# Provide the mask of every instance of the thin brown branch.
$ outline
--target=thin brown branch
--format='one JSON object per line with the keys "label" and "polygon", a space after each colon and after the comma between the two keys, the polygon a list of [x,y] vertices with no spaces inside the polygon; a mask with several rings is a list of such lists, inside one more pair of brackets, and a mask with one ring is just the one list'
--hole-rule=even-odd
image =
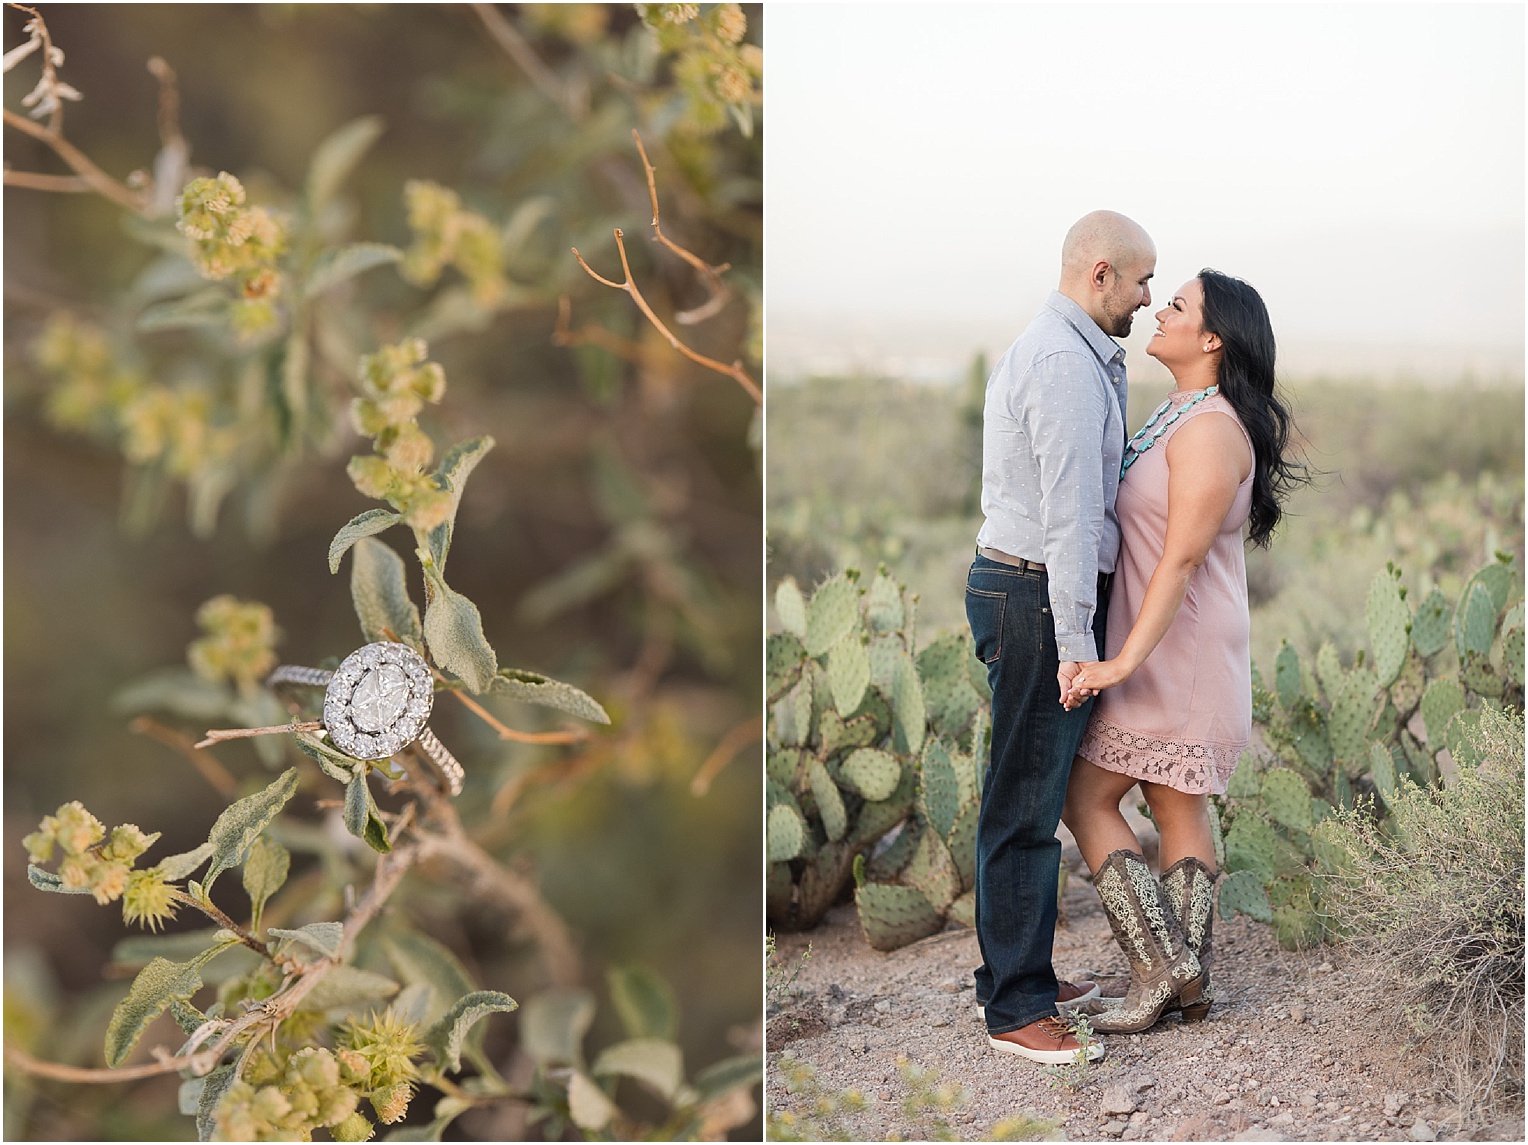
{"label": "thin brown branch", "polygon": [[162,57],[156,55],[147,61],[147,69],[159,83],[159,96],[157,122],[162,148],[184,148],[186,143],[179,124],[180,101],[176,73]]}
{"label": "thin brown branch", "polygon": [[759,738],[763,731],[763,719],[761,715],[754,715],[732,728],[702,764],[691,782],[691,793],[697,797],[705,795],[714,779],[745,745]]}
{"label": "thin brown branch", "polygon": [[559,296],[557,323],[552,336],[553,345],[569,347],[581,344],[592,344],[626,360],[639,364],[651,357],[646,348],[639,343],[625,338],[595,324],[588,323],[576,329],[571,327],[571,303],[566,294]]}
{"label": "thin brown branch", "polygon": [[167,1057],[153,1064],[132,1067],[112,1068],[92,1068],[71,1066],[40,1060],[9,1044],[5,1044],[4,1052],[7,1063],[26,1074],[51,1080],[94,1084],[132,1081],[172,1073],[185,1068],[200,1055],[191,1055],[186,1058]]}
{"label": "thin brown branch", "polygon": [[506,17],[493,4],[475,3],[473,9],[491,36],[542,94],[577,123],[584,117],[587,110],[575,95],[539,57],[529,43]]}
{"label": "thin brown branch", "polygon": [[698,307],[675,313],[674,320],[681,325],[695,325],[719,313],[730,299],[732,291],[720,275],[730,268],[730,263],[713,266],[667,237],[661,230],[659,205],[655,179],[655,170],[649,159],[639,133],[633,128],[632,135],[643,163],[652,209],[652,224],[655,239],[695,269],[707,287],[709,297]]}
{"label": "thin brown branch", "polygon": [[145,204],[143,197],[103,171],[78,149],[59,134],[8,109],[3,109],[3,122],[42,142],[57,154],[77,175],[86,180],[97,193],[123,207],[136,213],[142,213]]}
{"label": "thin brown branch", "polygon": [[194,745],[195,749],[202,749],[212,744],[226,740],[237,739],[289,732],[314,732],[322,729],[323,725],[320,721],[300,722],[256,728],[212,729],[207,732],[205,738]]}
{"label": "thin brown branch", "polygon": [[227,801],[234,801],[238,796],[238,785],[235,779],[210,752],[198,749],[188,736],[147,716],[139,716],[129,724],[129,731],[148,736],[166,745],[186,758],[204,779]]}
{"label": "thin brown branch", "polygon": [[491,727],[501,739],[534,744],[570,744],[580,742],[589,738],[589,732],[583,728],[572,728],[556,732],[533,733],[520,731],[507,727],[469,696],[459,689],[453,689],[452,694],[471,711]]}
{"label": "thin brown branch", "polygon": [[633,281],[621,229],[617,228],[613,231],[626,280],[618,283],[603,277],[593,270],[574,247],[572,252],[582,268],[597,281],[605,285],[628,293],[643,314],[675,350],[699,365],[735,380],[756,403],[762,405],[762,395],[757,385],[745,370],[741,360],[734,361],[730,366],[694,351],[674,335],[658,317]]}
{"label": "thin brown branch", "polygon": [[187,893],[171,887],[170,894],[174,900],[199,910],[225,930],[237,937],[239,941],[265,957],[270,958],[269,949],[265,943],[257,939],[241,925],[209,901],[197,898]]}
{"label": "thin brown branch", "polygon": [[59,193],[92,193],[96,190],[89,182],[80,176],[60,175],[14,171],[7,168],[4,172],[3,185]]}

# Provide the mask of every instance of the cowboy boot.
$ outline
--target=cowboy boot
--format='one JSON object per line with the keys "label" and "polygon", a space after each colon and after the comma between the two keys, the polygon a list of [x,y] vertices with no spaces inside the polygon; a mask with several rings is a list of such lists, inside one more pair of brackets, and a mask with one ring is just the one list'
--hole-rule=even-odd
{"label": "cowboy boot", "polygon": [[1093,880],[1117,942],[1132,968],[1128,993],[1120,1005],[1108,1005],[1101,999],[1084,1006],[1094,1030],[1100,1033],[1135,1033],[1152,1026],[1173,1001],[1185,1007],[1200,1006],[1202,972],[1199,962],[1186,943],[1175,914],[1164,910],[1158,886],[1142,856],[1129,850],[1112,851],[1095,873]]}
{"label": "cowboy boot", "polygon": [[1163,873],[1161,880],[1162,897],[1169,913],[1176,916],[1188,946],[1198,959],[1202,972],[1199,1002],[1181,1004],[1182,1018],[1187,1022],[1203,1020],[1207,1015],[1213,1001],[1210,970],[1213,957],[1212,939],[1213,893],[1216,875],[1205,863],[1192,855],[1179,861]]}

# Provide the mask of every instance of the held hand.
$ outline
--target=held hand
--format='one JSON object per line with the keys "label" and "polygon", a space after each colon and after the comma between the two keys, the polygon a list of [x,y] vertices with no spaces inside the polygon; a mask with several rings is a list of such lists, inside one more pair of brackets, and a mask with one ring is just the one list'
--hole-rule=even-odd
{"label": "held hand", "polygon": [[1128,680],[1134,672],[1117,659],[1081,665],[1071,679],[1071,688],[1063,695],[1063,705],[1070,711],[1108,687],[1113,687]]}
{"label": "held hand", "polygon": [[1058,681],[1060,696],[1060,700],[1067,710],[1071,710],[1071,706],[1067,704],[1067,698],[1074,691],[1074,679],[1084,668],[1096,666],[1096,662],[1061,662],[1058,669]]}

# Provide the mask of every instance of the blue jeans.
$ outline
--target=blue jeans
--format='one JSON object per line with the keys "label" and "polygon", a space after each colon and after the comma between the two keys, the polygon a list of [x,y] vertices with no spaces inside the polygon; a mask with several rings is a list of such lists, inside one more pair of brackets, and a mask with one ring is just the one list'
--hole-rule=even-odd
{"label": "blue jeans", "polygon": [[[978,828],[975,879],[976,927],[983,964],[975,973],[977,1001],[985,1005],[989,1033],[1005,1033],[1056,1013],[1057,980],[1051,962],[1056,916],[1061,845],[1056,837],[1072,763],[1092,709],[1091,699],[1069,713],[1062,707],[1057,679],[1058,659],[1046,574],[1005,565],[977,555],[968,574],[965,604],[978,658],[986,664],[992,693],[992,750],[983,790]],[[1103,647],[1106,594],[1101,592],[1093,628],[1099,647]]]}

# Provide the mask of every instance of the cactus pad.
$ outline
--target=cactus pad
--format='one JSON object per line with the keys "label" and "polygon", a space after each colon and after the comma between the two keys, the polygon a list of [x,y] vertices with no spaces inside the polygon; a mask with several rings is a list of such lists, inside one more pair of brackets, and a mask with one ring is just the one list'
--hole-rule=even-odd
{"label": "cactus pad", "polygon": [[1387,805],[1393,805],[1397,788],[1395,760],[1389,748],[1381,743],[1372,743],[1370,747],[1370,771],[1376,790]]}
{"label": "cactus pad", "polygon": [[1464,692],[1456,681],[1444,678],[1435,680],[1425,690],[1421,703],[1421,711],[1426,730],[1429,749],[1435,752],[1445,746],[1446,739],[1445,734],[1448,725],[1454,714],[1465,706]]}
{"label": "cactus pad", "polygon": [[1508,681],[1519,687],[1524,686],[1525,670],[1524,662],[1525,656],[1525,638],[1523,625],[1519,624],[1506,630],[1503,636],[1503,668]]}
{"label": "cactus pad", "polygon": [[865,598],[867,618],[872,629],[879,632],[896,630],[903,627],[905,615],[902,598],[902,591],[896,582],[881,569],[873,580]]}
{"label": "cactus pad", "polygon": [[1484,655],[1470,654],[1460,675],[1460,682],[1471,692],[1485,699],[1500,700],[1504,690],[1504,681]]}
{"label": "cactus pad", "polygon": [[860,715],[846,722],[833,710],[823,712],[818,729],[822,755],[825,759],[846,748],[866,746],[878,739],[875,719],[871,714]]}
{"label": "cactus pad", "polygon": [[1266,924],[1272,920],[1272,908],[1262,882],[1253,871],[1245,869],[1231,873],[1218,886],[1218,910],[1221,918],[1228,921],[1240,912]]}
{"label": "cactus pad", "polygon": [[920,799],[925,817],[936,832],[942,837],[948,836],[959,809],[959,784],[947,747],[938,739],[930,739],[924,750],[921,769]]}
{"label": "cactus pad", "polygon": [[846,833],[848,824],[847,812],[837,786],[820,760],[811,757],[807,764],[807,776],[828,840],[835,842],[841,840]]}
{"label": "cactus pad", "polygon": [[793,881],[788,863],[778,861],[768,863],[766,879],[766,909],[770,918],[775,919],[787,918],[790,912],[793,894]]}
{"label": "cactus pad", "polygon": [[845,574],[841,573],[821,584],[806,607],[804,643],[807,653],[813,657],[821,657],[856,627],[859,621],[859,589]]}
{"label": "cactus pad", "polygon": [[1274,821],[1294,831],[1308,832],[1313,826],[1310,789],[1305,780],[1293,770],[1281,767],[1270,770],[1264,777],[1260,797],[1262,809]]}
{"label": "cactus pad", "polygon": [[890,838],[890,842],[882,848],[877,848],[866,868],[867,876],[878,883],[894,881],[907,866],[917,848],[923,829],[921,824],[915,819],[908,819]]}
{"label": "cactus pad", "polygon": [[1409,641],[1410,612],[1402,599],[1398,573],[1387,570],[1379,573],[1371,584],[1365,615],[1371,646],[1375,654],[1375,670],[1381,686],[1389,686],[1399,673],[1403,665]]}
{"label": "cactus pad", "polygon": [[942,916],[914,887],[887,885],[865,882],[856,889],[855,896],[862,929],[870,946],[879,951],[890,951],[937,932],[945,924]]}
{"label": "cactus pad", "polygon": [[896,788],[901,777],[902,767],[895,757],[886,752],[871,748],[860,748],[852,753],[842,765],[842,774],[866,799],[878,801],[888,799]]}
{"label": "cactus pad", "polygon": [[851,713],[859,707],[870,680],[870,663],[865,646],[856,635],[837,642],[829,652],[826,672],[834,706],[839,713]]}
{"label": "cactus pad", "polygon": [[797,857],[805,845],[807,837],[806,825],[800,814],[787,803],[778,803],[770,810],[767,822],[767,837],[768,857],[771,862],[783,862]]}
{"label": "cactus pad", "polygon": [[954,753],[950,756],[957,782],[958,802],[961,807],[978,802],[980,797],[975,764],[972,756],[964,753]]}
{"label": "cactus pad", "polygon": [[962,887],[968,890],[974,886],[977,829],[980,811],[979,804],[971,803],[962,807],[947,838],[950,853],[960,875]]}
{"label": "cactus pad", "polygon": [[[1513,562],[1503,560],[1498,558],[1476,572],[1471,579],[1471,584],[1479,583],[1488,591],[1493,611],[1498,612],[1505,608],[1512,593],[1514,575]],[[1461,598],[1467,597],[1469,592],[1468,586]]]}
{"label": "cactus pad", "polygon": [[1227,869],[1233,871],[1250,870],[1265,884],[1274,878],[1276,869],[1277,835],[1269,822],[1258,815],[1244,811],[1238,814],[1225,838],[1226,860]]}
{"label": "cactus pad", "polygon": [[794,634],[786,632],[769,633],[766,645],[767,688],[771,697],[777,696],[794,684],[799,675],[805,656],[805,651],[800,641]]}
{"label": "cactus pad", "polygon": [[800,639],[804,639],[806,634],[806,604],[798,584],[793,577],[785,577],[777,587],[775,597],[775,607],[777,616],[784,630]]}
{"label": "cactus pad", "polygon": [[961,876],[943,839],[932,829],[923,832],[913,856],[901,877],[903,882],[916,888],[931,905],[942,914],[948,906],[963,890]]}
{"label": "cactus pad", "polygon": [[894,746],[898,751],[916,756],[922,749],[926,731],[927,716],[922,687],[912,658],[904,652],[897,661],[892,680],[891,700],[893,715]]}
{"label": "cactus pad", "polygon": [[1495,637],[1497,609],[1493,605],[1490,591],[1478,573],[1469,586],[1455,615],[1454,634],[1460,661],[1464,662],[1471,652],[1482,656],[1488,653]]}
{"label": "cactus pad", "polygon": [[979,706],[979,698],[969,681],[965,665],[972,656],[968,634],[953,632],[941,636],[922,651],[917,658],[918,672],[923,684],[929,718],[938,732],[953,738],[964,732]]}
{"label": "cactus pad", "polygon": [[773,749],[768,752],[766,762],[766,771],[768,779],[783,786],[788,786],[795,781],[801,753],[794,749]]}
{"label": "cactus pad", "polygon": [[1399,715],[1409,717],[1420,701],[1426,683],[1424,662],[1414,647],[1408,654],[1405,665],[1395,681],[1390,685],[1389,696]]}
{"label": "cactus pad", "polygon": [[863,803],[851,829],[849,844],[856,847],[877,842],[891,830],[907,820],[913,809],[915,798],[915,768],[906,767],[891,794],[885,800],[868,800]]}
{"label": "cactus pad", "polygon": [[948,920],[974,930],[976,924],[975,915],[975,902],[974,891],[968,891],[951,902],[947,915]]}
{"label": "cactus pad", "polygon": [[1282,645],[1275,662],[1275,690],[1280,703],[1287,712],[1293,710],[1300,699],[1303,690],[1299,659],[1297,651],[1285,641]]}
{"label": "cactus pad", "polygon": [[[1367,734],[1374,721],[1382,694],[1376,672],[1360,667],[1342,677],[1339,691],[1328,693],[1334,697],[1328,717],[1328,732],[1333,753],[1338,759],[1353,760],[1362,758],[1367,750]],[[1406,648],[1403,644],[1403,661]]]}
{"label": "cactus pad", "polygon": [[1457,768],[1476,767],[1483,761],[1483,757],[1473,740],[1473,734],[1479,726],[1481,713],[1479,709],[1461,709],[1451,718],[1445,733],[1446,746]]}
{"label": "cactus pad", "polygon": [[868,646],[867,651],[871,666],[871,683],[887,695],[891,694],[896,665],[905,652],[901,637],[895,633],[883,633],[873,637]]}
{"label": "cactus pad", "polygon": [[1434,587],[1418,605],[1412,616],[1411,638],[1416,651],[1423,657],[1434,655],[1447,645],[1451,633],[1452,609],[1448,601],[1440,590]]}
{"label": "cactus pad", "polygon": [[1257,798],[1261,791],[1261,777],[1254,764],[1250,750],[1243,754],[1229,780],[1225,795],[1231,799],[1244,800]]}
{"label": "cactus pad", "polygon": [[882,741],[891,734],[893,721],[890,705],[882,692],[877,687],[869,687],[866,691],[859,707],[848,722],[853,724],[862,718],[869,718],[874,729],[866,744]]}
{"label": "cactus pad", "polygon": [[1289,725],[1293,738],[1293,745],[1302,760],[1319,775],[1324,776],[1331,768],[1333,754],[1323,712],[1309,700],[1300,700],[1296,711],[1290,716]]}
{"label": "cactus pad", "polygon": [[1316,659],[1316,673],[1325,695],[1330,699],[1334,698],[1341,692],[1345,677],[1338,652],[1330,641],[1323,643],[1318,651]]}
{"label": "cactus pad", "polygon": [[790,691],[773,706],[775,741],[783,746],[800,746],[806,742],[810,733],[811,711],[811,682],[809,676],[804,675]]}
{"label": "cactus pad", "polygon": [[1422,745],[1406,730],[1399,735],[1400,742],[1408,773],[1412,779],[1420,785],[1430,785],[1436,778],[1436,765],[1429,750]]}

